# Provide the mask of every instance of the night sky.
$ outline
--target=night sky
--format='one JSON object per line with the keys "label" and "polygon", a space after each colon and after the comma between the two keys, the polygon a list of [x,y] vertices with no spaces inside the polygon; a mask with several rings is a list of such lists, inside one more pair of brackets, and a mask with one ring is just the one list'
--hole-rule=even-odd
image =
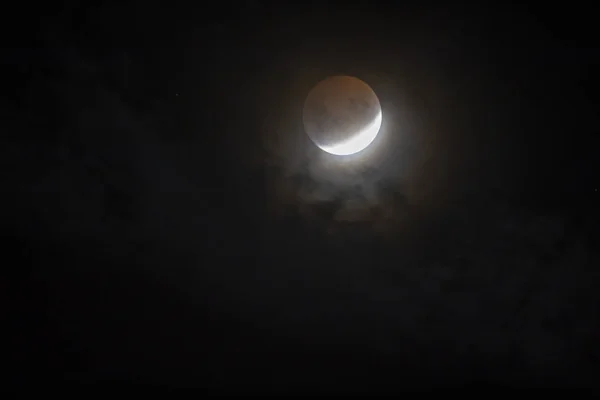
{"label": "night sky", "polygon": [[[600,202],[597,69],[600,58],[593,36],[593,12],[570,5],[446,7],[375,2],[283,4],[267,7],[258,2],[158,3],[82,6],[71,3],[14,13],[16,31],[5,33],[2,117],[3,205],[1,209],[4,245],[2,290],[5,294],[4,380],[21,385],[127,383],[242,393],[388,393],[414,389],[480,387],[597,387],[600,370]],[[302,107],[310,88],[329,75],[352,74],[368,83],[378,96],[383,110],[382,130],[373,144],[358,154],[342,159],[319,150],[303,132]]]}

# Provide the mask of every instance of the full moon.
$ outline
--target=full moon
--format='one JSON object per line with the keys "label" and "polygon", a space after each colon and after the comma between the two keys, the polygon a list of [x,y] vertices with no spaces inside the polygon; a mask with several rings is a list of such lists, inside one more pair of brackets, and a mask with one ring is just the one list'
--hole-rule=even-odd
{"label": "full moon", "polygon": [[310,91],[304,104],[303,113],[303,122],[307,134],[314,143],[321,149],[331,154],[341,156],[354,154],[363,150],[371,144],[380,130],[382,119],[382,113],[379,101],[373,90],[364,82],[357,78],[349,76],[334,76],[321,81]]}

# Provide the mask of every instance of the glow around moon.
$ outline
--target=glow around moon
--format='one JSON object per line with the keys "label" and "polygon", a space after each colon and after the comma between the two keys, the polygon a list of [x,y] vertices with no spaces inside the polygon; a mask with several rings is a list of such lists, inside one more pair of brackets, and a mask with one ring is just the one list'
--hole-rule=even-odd
{"label": "glow around moon", "polygon": [[363,150],[373,142],[381,128],[382,120],[382,113],[379,101],[373,90],[364,82],[359,79],[348,76],[335,76],[326,79],[317,84],[310,92],[305,103],[303,113],[303,120],[306,132],[313,142],[321,149],[331,154],[341,156],[354,154]]}

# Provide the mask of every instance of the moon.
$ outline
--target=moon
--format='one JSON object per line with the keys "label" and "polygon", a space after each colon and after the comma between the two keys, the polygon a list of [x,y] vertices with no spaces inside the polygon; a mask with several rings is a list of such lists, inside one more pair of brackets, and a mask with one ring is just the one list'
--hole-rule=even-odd
{"label": "moon", "polygon": [[370,86],[358,78],[349,76],[331,76],[318,83],[309,93],[304,104],[303,113],[303,121],[306,133],[316,146],[328,153],[340,156],[355,154],[363,150],[373,142],[379,132],[382,121],[382,112],[379,100]]}

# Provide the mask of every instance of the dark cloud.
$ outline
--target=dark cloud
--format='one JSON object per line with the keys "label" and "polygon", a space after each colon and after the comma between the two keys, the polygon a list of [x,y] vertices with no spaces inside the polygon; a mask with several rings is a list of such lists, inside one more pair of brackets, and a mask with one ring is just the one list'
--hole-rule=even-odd
{"label": "dark cloud", "polygon": [[[88,382],[113,377],[188,386],[295,389],[315,390],[327,386],[352,391],[391,383],[461,385],[471,382],[594,385],[598,370],[597,214],[592,139],[582,133],[572,145],[565,136],[579,113],[582,121],[593,121],[576,89],[563,89],[573,96],[542,101],[545,86],[570,87],[567,73],[559,85],[552,77],[579,69],[548,63],[537,42],[518,26],[544,31],[539,23],[506,25],[501,16],[471,22],[443,17],[445,13],[408,13],[402,18],[350,12],[335,24],[337,37],[319,15],[253,21],[224,13],[218,23],[197,24],[196,14],[174,10],[162,29],[149,22],[130,23],[126,13],[115,17],[114,29],[134,44],[140,36],[126,27],[152,32],[137,50],[97,52],[67,38],[79,36],[63,27],[47,48],[52,57],[19,55],[28,84],[14,93],[2,123],[11,141],[0,149],[5,167],[5,201],[2,214],[13,267],[8,266],[15,309],[15,346],[20,353],[12,372],[25,382],[30,374]],[[302,129],[302,107],[307,91],[322,78],[340,72],[362,77],[376,92],[383,108],[383,126],[377,140],[363,152],[344,159],[329,156],[314,146]],[[113,27],[106,13],[95,14],[96,26]],[[370,33],[355,29],[357,19]]]}

